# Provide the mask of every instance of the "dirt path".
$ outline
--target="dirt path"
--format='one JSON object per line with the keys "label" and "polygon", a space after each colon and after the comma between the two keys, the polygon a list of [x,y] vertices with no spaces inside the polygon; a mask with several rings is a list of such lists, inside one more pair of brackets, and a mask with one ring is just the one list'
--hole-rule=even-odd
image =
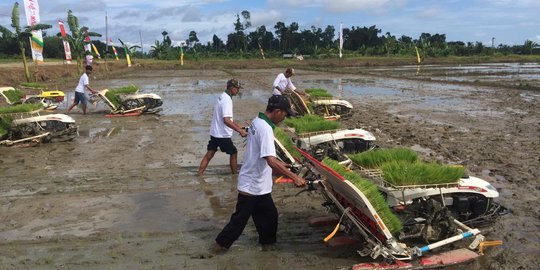
{"label": "dirt path", "polygon": [[[106,107],[91,108],[91,115],[84,116],[78,111],[72,114],[80,128],[80,136],[73,142],[47,144],[32,148],[0,148],[0,264],[7,269],[56,269],[61,268],[92,269],[179,269],[329,269],[344,268],[361,261],[354,248],[329,249],[321,241],[333,228],[310,228],[307,223],[308,217],[325,214],[321,196],[315,193],[293,196],[299,190],[289,185],[277,185],[273,195],[280,213],[278,251],[259,252],[256,229],[250,225],[228,253],[222,256],[212,256],[206,250],[232,213],[236,197],[236,176],[229,175],[227,155],[219,154],[213,159],[204,178],[195,177],[196,169],[205,150],[210,117],[216,96],[222,91],[227,79],[234,77],[245,83],[245,89],[235,103],[235,121],[249,120],[262,110],[271,91],[268,86],[282,69],[186,70],[159,70],[140,68],[108,78],[98,75],[91,82],[97,89],[132,84],[140,85],[143,92],[157,93],[165,100],[161,115],[148,115],[135,118],[105,118]],[[539,263],[539,220],[538,193],[540,138],[540,109],[538,92],[524,90],[468,86],[355,75],[340,75],[299,69],[294,81],[301,88],[324,87],[352,102],[356,108],[353,117],[343,122],[345,126],[363,128],[373,132],[381,146],[408,146],[424,153],[427,158],[466,165],[472,173],[493,183],[501,193],[500,201],[513,212],[496,223],[487,237],[504,241],[504,247],[489,249],[484,258],[469,265],[468,269],[531,269]],[[70,91],[73,83],[59,83],[64,91]],[[235,137],[235,144],[243,145],[242,139]],[[243,149],[238,156],[242,163]]]}

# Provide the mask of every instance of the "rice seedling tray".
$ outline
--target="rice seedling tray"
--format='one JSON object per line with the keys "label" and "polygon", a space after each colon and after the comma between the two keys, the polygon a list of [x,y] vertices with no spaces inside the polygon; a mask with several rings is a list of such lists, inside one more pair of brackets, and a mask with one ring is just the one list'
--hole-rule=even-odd
{"label": "rice seedling tray", "polygon": [[354,165],[362,176],[370,179],[376,183],[377,185],[389,188],[396,189],[404,189],[427,188],[446,188],[457,187],[459,184],[459,178],[454,182],[449,183],[431,184],[427,184],[405,185],[396,185],[391,183],[383,178],[383,171],[380,169],[371,169],[365,168],[356,164]]}

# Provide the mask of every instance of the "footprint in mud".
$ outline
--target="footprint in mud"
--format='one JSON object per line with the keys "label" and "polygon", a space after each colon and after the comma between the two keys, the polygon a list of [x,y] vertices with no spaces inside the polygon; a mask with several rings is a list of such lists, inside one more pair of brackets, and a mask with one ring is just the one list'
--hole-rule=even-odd
{"label": "footprint in mud", "polygon": [[209,253],[211,252],[205,252],[207,253],[195,254],[190,256],[191,259],[209,259],[215,256],[216,255]]}

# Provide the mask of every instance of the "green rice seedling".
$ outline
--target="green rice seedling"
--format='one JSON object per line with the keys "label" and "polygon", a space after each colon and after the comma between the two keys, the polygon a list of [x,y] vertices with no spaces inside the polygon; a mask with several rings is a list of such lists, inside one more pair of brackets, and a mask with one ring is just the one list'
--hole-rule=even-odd
{"label": "green rice seedling", "polygon": [[114,93],[109,91],[108,90],[105,94],[106,98],[117,108],[121,105],[122,101],[120,97]]}
{"label": "green rice seedling", "polygon": [[302,155],[301,154],[295,147],[294,149],[294,144],[291,139],[288,135],[286,135],[288,134],[278,127],[274,128],[274,133],[275,137],[286,149],[294,158],[300,159]]}
{"label": "green rice seedling", "polygon": [[319,116],[315,115],[307,115],[297,118],[287,118],[285,121],[285,125],[289,126],[294,128],[296,133],[300,134],[302,133],[322,131],[330,130],[334,130],[340,128],[340,123],[335,121],[329,121]]}
{"label": "green rice seedling", "polygon": [[330,98],[334,96],[325,89],[319,88],[308,88],[304,90],[307,93],[313,98],[322,98],[320,97],[326,98]]}
{"label": "green rice seedling", "polygon": [[365,168],[379,168],[383,164],[387,162],[394,161],[402,161],[410,163],[415,163],[418,159],[417,153],[410,149],[406,148],[394,148],[390,149],[380,149],[358,153],[352,154],[347,155],[355,164]]}
{"label": "green rice seedling", "polygon": [[117,95],[118,94],[128,94],[137,92],[139,89],[139,87],[134,85],[129,85],[131,86],[126,86],[110,89],[107,91]]}
{"label": "green rice seedling", "polygon": [[13,120],[11,116],[7,115],[0,115],[0,138],[5,135],[10,127]]}
{"label": "green rice seedling", "polygon": [[11,126],[13,119],[13,117],[8,114],[15,113],[20,113],[29,112],[41,109],[43,105],[40,103],[36,104],[22,104],[14,106],[0,108],[0,137],[4,136],[7,132],[8,130]]}
{"label": "green rice seedling", "polygon": [[4,107],[0,108],[0,114],[17,113],[22,113],[35,111],[41,109],[44,105],[40,103],[33,104],[29,104],[25,103],[26,104],[21,104],[14,106]]}
{"label": "green rice seedling", "polygon": [[22,91],[18,89],[15,89],[11,90],[3,91],[3,94],[7,97],[8,101],[8,103],[13,104],[21,101],[24,95]]}
{"label": "green rice seedling", "polygon": [[131,86],[124,86],[122,87],[109,89],[105,95],[110,102],[116,107],[120,106],[122,102],[122,99],[117,95],[124,94],[129,94],[134,93],[138,91],[139,87],[134,85],[129,85]]}
{"label": "green rice seedling", "polygon": [[420,162],[412,163],[400,161],[392,161],[384,164],[380,167],[383,173],[383,178],[390,183],[395,186],[425,185],[434,184],[445,184],[456,183],[464,174],[466,168],[459,166],[460,167],[439,164],[435,163],[426,163]]}
{"label": "green rice seedling", "polygon": [[47,87],[44,84],[32,82],[23,82],[19,84],[22,88],[23,87],[38,89],[43,89]]}
{"label": "green rice seedling", "polygon": [[402,223],[399,219],[390,209],[384,198],[378,189],[376,185],[369,181],[364,179],[354,172],[346,168],[333,159],[324,158],[323,163],[351,182],[364,194],[389,230],[393,234],[402,231],[403,227]]}

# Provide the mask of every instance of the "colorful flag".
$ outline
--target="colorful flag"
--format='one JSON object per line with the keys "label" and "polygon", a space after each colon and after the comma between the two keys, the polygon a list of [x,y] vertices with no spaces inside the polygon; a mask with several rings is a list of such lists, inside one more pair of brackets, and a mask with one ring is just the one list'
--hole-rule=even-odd
{"label": "colorful flag", "polygon": [[112,43],[112,39],[109,39],[109,41],[112,47],[112,49],[114,53],[116,61],[119,61],[118,55],[115,47],[114,46],[113,41]]}
{"label": "colorful flag", "polygon": [[67,36],[65,30],[64,24],[62,21],[58,20],[58,22],[60,29],[64,47],[66,60],[67,63],[70,64],[72,59],[71,56],[70,46],[68,41],[67,40]]}
{"label": "colorful flag", "polygon": [[84,44],[84,48],[86,52],[86,58],[85,56],[86,64],[87,65],[91,65],[92,63],[93,57],[91,53],[91,41],[89,36],[88,35],[88,31],[85,32]]}
{"label": "colorful flag", "polygon": [[183,47],[181,43],[180,48],[180,63],[182,67],[184,63],[184,56]]}
{"label": "colorful flag", "polygon": [[94,50],[94,51],[96,54],[99,60],[100,59],[101,59],[99,52],[97,49],[97,47],[92,43],[91,42],[92,47]]}
{"label": "colorful flag", "polygon": [[[32,31],[32,37],[30,37],[32,56],[33,60],[39,63],[43,63],[43,39],[41,29],[36,31]],[[25,12],[27,20],[27,24],[30,26],[34,26],[40,22],[39,9],[38,0],[24,0]]]}
{"label": "colorful flag", "polygon": [[339,57],[342,58],[343,39],[343,30],[342,23],[340,23],[339,41]]}

